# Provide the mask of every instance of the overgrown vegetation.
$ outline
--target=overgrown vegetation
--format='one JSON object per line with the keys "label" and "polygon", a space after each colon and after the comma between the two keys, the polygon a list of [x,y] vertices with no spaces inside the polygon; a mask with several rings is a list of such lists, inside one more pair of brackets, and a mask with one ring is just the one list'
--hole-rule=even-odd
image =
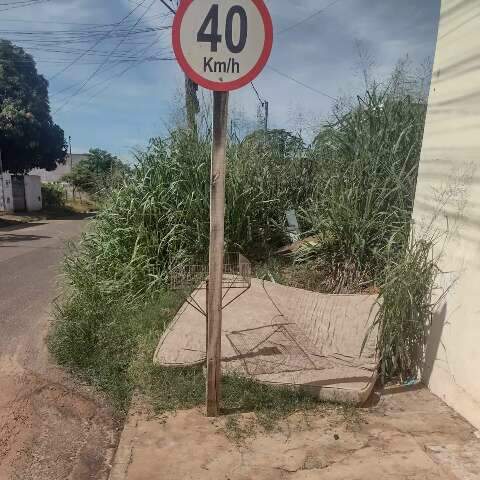
{"label": "overgrown vegetation", "polygon": [[44,209],[59,208],[65,207],[66,201],[66,193],[64,188],[61,184],[55,183],[46,183],[42,185],[41,189],[42,195],[42,205]]}
{"label": "overgrown vegetation", "polygon": [[[155,411],[159,413],[182,408],[190,408],[203,404],[205,400],[205,380],[202,368],[162,368],[152,364],[153,353],[160,335],[183,299],[173,292],[163,292],[157,294],[144,308],[134,311],[124,304],[105,305],[100,297],[85,299],[80,297],[57,307],[57,321],[49,339],[49,345],[60,364],[70,367],[84,379],[107,393],[119,411],[124,411],[135,388],[149,398]],[[295,411],[316,408],[316,401],[309,394],[259,384],[249,379],[227,375],[223,380],[222,391],[223,407],[226,412],[256,412],[262,425],[267,428],[277,420]]]}
{"label": "overgrown vegetation", "polygon": [[435,306],[432,299],[432,292],[435,286],[435,280],[439,272],[436,260],[432,254],[432,239],[420,239],[411,238],[405,240],[406,244],[402,252],[394,257],[386,266],[383,274],[384,278],[379,291],[381,301],[378,312],[372,325],[372,329],[378,329],[378,351],[381,356],[380,371],[383,381],[397,377],[402,381],[413,380],[417,378],[426,338],[426,327],[430,324],[433,311]]}
{"label": "overgrown vegetation", "polygon": [[[380,292],[381,307],[375,321],[379,329],[379,350],[383,378],[407,377],[415,373],[416,351],[422,346],[424,329],[431,315],[430,295],[435,276],[435,263],[429,256],[431,243],[410,240],[410,223],[425,114],[425,99],[405,87],[408,83],[398,70],[387,86],[374,85],[354,103],[336,109],[334,119],[324,126],[312,144],[306,146],[300,137],[282,130],[255,132],[240,142],[230,141],[227,153],[225,239],[227,251],[241,251],[257,262],[257,272],[266,278],[328,292]],[[51,337],[51,348],[60,363],[71,368],[108,393],[122,409],[135,387],[146,393],[159,411],[197,405],[204,396],[204,379],[200,369],[176,370],[157,369],[151,363],[154,346],[180,300],[167,292],[171,268],[204,260],[208,246],[210,136],[177,129],[166,139],[155,138],[137,158],[135,170],[110,190],[97,216],[80,243],[72,248],[65,261],[67,291],[58,308],[56,326]],[[263,387],[248,380],[225,378],[224,407],[285,412],[308,407],[313,400],[302,394]],[[272,260],[271,252],[288,241],[285,226],[285,210],[296,209],[304,235],[313,239],[288,260]]]}
{"label": "overgrown vegetation", "polygon": [[327,126],[316,139],[314,146],[314,154],[320,156],[322,168],[317,173],[314,193],[302,210],[303,221],[310,227],[308,233],[315,236],[317,241],[302,248],[297,255],[297,261],[314,262],[317,270],[325,272],[328,290],[339,292],[357,291],[363,285],[374,282],[381,283],[384,270],[393,257],[403,252],[404,243],[409,234],[411,217],[424,123],[425,105],[393,90],[382,90],[374,86],[349,112],[335,118],[335,122]]}
{"label": "overgrown vegetation", "polygon": [[[153,139],[147,151],[138,155],[138,164],[133,173],[117,188],[113,190],[105,206],[100,211],[91,229],[66,259],[66,272],[75,294],[89,298],[101,295],[107,304],[121,298],[129,302],[144,300],[168,284],[168,275],[172,267],[186,263],[194,263],[204,258],[208,249],[209,221],[209,182],[210,145],[208,137],[199,141],[187,131],[175,131],[168,140]],[[305,197],[304,160],[299,157],[284,157],[262,145],[246,143],[230,146],[228,153],[228,164],[225,237],[227,250],[258,255],[283,242],[284,208],[289,205],[296,206]]]}
{"label": "overgrown vegetation", "polygon": [[74,193],[77,189],[88,194],[93,198],[106,196],[110,190],[120,183],[123,176],[129,172],[129,167],[115,156],[102,149],[95,148],[90,150],[88,156],[72,167],[72,171],[64,176],[62,180],[68,183],[72,186]]}

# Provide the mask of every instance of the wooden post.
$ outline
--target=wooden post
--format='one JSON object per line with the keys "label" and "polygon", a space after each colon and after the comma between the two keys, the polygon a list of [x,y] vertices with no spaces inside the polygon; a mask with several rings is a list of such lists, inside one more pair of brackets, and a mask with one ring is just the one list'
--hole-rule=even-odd
{"label": "wooden post", "polygon": [[208,341],[209,337],[208,322],[209,301],[209,281],[207,276],[206,285],[206,307],[205,311],[207,312],[206,317],[206,335],[205,339],[206,343],[205,342],[206,348],[206,353],[208,350]]}
{"label": "wooden post", "polygon": [[208,416],[217,416],[219,412],[219,405],[221,394],[221,340],[222,318],[222,286],[224,255],[224,216],[225,194],[225,167],[226,145],[228,110],[228,92],[215,92],[213,94],[213,130],[211,164],[210,205],[210,234],[207,312],[207,372],[206,391],[207,403],[206,408]]}

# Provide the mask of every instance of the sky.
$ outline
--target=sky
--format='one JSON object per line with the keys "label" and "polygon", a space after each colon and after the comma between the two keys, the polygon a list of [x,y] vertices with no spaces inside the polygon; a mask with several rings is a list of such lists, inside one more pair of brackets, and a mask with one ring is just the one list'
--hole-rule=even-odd
{"label": "sky", "polygon": [[[150,137],[167,135],[182,102],[183,75],[173,56],[171,45],[171,16],[159,0],[32,0],[20,2],[16,0],[0,0],[0,38],[6,38],[23,47],[36,59],[38,71],[50,81],[50,101],[53,119],[64,129],[66,137],[71,136],[73,153],[83,153],[94,147],[105,149],[127,161],[133,159],[132,152],[147,145]],[[379,81],[386,79],[399,59],[407,55],[413,66],[422,64],[434,55],[440,5],[440,0],[266,0],[274,25],[274,45],[268,64],[254,82],[260,98],[269,102],[270,128],[286,128],[306,136],[330,114],[335,97],[361,94],[364,83],[359,64],[359,45],[370,67],[370,76]],[[243,129],[254,128],[260,101],[250,86],[231,93],[230,114]],[[200,97],[209,102],[209,93],[201,90]]]}

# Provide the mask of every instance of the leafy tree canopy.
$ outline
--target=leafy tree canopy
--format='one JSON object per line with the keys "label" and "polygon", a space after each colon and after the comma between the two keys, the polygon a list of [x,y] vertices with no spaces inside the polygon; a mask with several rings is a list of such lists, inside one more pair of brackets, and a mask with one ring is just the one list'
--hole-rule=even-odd
{"label": "leafy tree canopy", "polygon": [[89,194],[96,195],[115,184],[115,182],[131,169],[115,156],[102,149],[95,148],[89,150],[88,156],[73,167],[72,172],[62,178],[71,184],[72,186]]}
{"label": "leafy tree canopy", "polygon": [[265,145],[270,149],[283,157],[290,157],[295,155],[302,151],[305,147],[304,143],[301,137],[283,129],[273,129],[266,132],[263,130],[257,130],[246,136],[242,143],[246,145],[252,144],[250,145],[260,146]]}
{"label": "leafy tree canopy", "polygon": [[8,41],[0,39],[0,148],[2,152],[3,168],[13,173],[25,173],[34,168],[44,168],[48,170],[54,170],[58,163],[64,163],[66,154],[66,145],[63,130],[53,122],[50,112],[48,93],[48,82],[42,75],[38,74],[33,58],[20,47],[14,45]]}

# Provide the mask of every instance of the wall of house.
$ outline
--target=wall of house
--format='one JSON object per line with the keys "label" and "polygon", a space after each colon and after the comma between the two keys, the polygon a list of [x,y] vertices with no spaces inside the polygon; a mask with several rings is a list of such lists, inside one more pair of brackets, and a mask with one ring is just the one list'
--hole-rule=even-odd
{"label": "wall of house", "polygon": [[40,176],[28,175],[24,175],[25,192],[26,210],[30,212],[38,211],[42,209],[42,202],[41,181]]}
{"label": "wall of house", "polygon": [[[38,211],[42,209],[42,203],[41,180],[40,176],[26,175],[24,177],[25,193],[25,202],[26,210],[30,212]],[[0,175],[0,211],[14,212],[13,194],[11,176],[8,172],[4,172],[2,177]],[[2,203],[5,197],[5,205]],[[3,193],[1,188],[3,185]]]}
{"label": "wall of house", "polygon": [[4,172],[3,175],[0,175],[0,211],[13,212],[13,196],[11,178],[10,174]]}
{"label": "wall of house", "polygon": [[435,234],[438,239],[435,249],[443,273],[439,280],[440,288],[436,294],[446,293],[437,310],[428,341],[423,379],[430,389],[478,428],[480,428],[480,132],[480,0],[442,0],[438,37],[414,211],[416,236]]}

